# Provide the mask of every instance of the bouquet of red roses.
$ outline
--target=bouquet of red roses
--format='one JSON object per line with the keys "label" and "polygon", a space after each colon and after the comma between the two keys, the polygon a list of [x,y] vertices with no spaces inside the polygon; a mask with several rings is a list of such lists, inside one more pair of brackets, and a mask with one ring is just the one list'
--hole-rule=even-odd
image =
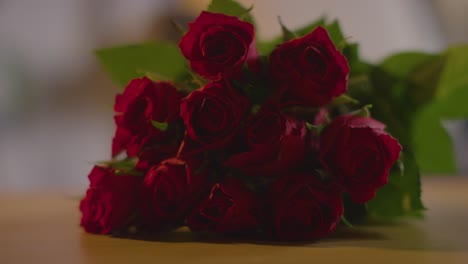
{"label": "bouquet of red roses", "polygon": [[376,195],[376,191],[387,183],[390,169],[399,157],[401,147],[397,140],[384,131],[386,125],[370,117],[369,106],[357,107],[355,100],[346,95],[349,68],[347,60],[334,43],[324,26],[313,27],[305,34],[298,36],[283,26],[284,39],[269,54],[259,55],[248,10],[238,17],[215,12],[217,1],[213,1],[210,12],[203,12],[191,23],[179,42],[180,52],[191,66],[182,75],[167,80],[156,72],[144,72],[145,77],[133,78],[122,93],[116,95],[114,109],[117,128],[112,143],[112,161],[97,164],[89,174],[90,186],[79,207],[82,213],[81,225],[87,232],[105,234],[126,230],[133,225],[140,232],[159,232],[187,225],[192,231],[210,231],[223,234],[246,234],[259,233],[268,238],[288,240],[314,240],[332,234],[344,215],[343,196],[349,197],[354,203],[366,203]]}

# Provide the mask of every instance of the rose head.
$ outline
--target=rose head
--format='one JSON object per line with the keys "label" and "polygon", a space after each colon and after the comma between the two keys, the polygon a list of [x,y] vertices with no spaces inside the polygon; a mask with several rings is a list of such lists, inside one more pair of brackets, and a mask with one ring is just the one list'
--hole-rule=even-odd
{"label": "rose head", "polygon": [[152,126],[152,121],[167,123],[175,122],[179,118],[180,104],[182,96],[172,84],[164,82],[154,82],[145,77],[134,79],[128,84],[123,93],[116,95],[114,109],[116,113],[115,120],[117,127],[112,146],[113,157],[123,150],[129,151],[129,156],[134,156],[146,141],[157,141],[166,140],[168,136],[173,135],[172,131],[161,131]]}
{"label": "rose head", "polygon": [[185,161],[177,158],[171,158],[161,162],[160,164],[151,168],[147,173],[143,182],[142,191],[141,212],[148,226],[153,229],[158,229],[166,225],[182,223],[186,216],[187,212],[192,204],[197,201],[199,196],[206,184],[206,175],[203,173],[196,173],[195,169]]}
{"label": "rose head", "polygon": [[306,150],[306,142],[307,130],[304,122],[301,122],[283,114],[278,110],[263,109],[246,124],[246,131],[247,151],[232,155],[225,163],[225,165],[235,168],[246,174],[254,176],[274,176],[288,171],[292,169],[303,161]]}
{"label": "rose head", "polygon": [[297,173],[284,176],[272,185],[271,195],[273,203],[272,214],[272,226],[274,236],[281,239],[290,240],[313,240],[318,239],[333,233],[343,213],[343,208],[340,190],[332,183],[326,183],[320,180],[318,176],[312,173]]}
{"label": "rose head", "polygon": [[249,23],[241,21],[236,17],[213,13],[203,11],[195,21],[189,24],[189,30],[182,38],[179,44],[180,51],[190,63],[192,69],[201,76],[211,80],[218,80],[222,77],[230,77],[237,74],[241,70],[243,63],[251,57],[255,55],[254,34],[254,27]]}
{"label": "rose head", "polygon": [[312,32],[300,38],[294,39],[280,45],[270,54],[270,63],[271,77],[279,82],[280,90],[283,94],[283,99],[285,102],[301,104],[315,107],[324,105],[331,101],[333,98],[342,94],[347,91],[347,78],[349,69],[346,58],[336,49],[327,32],[324,28],[318,27]]}
{"label": "rose head", "polygon": [[112,169],[104,168],[95,166],[89,174],[90,186],[86,193],[86,197],[82,199],[79,206],[82,216],[80,225],[84,228],[86,232],[93,233],[107,234],[114,230],[125,227],[128,223],[132,214],[136,211],[137,196],[137,192],[141,183],[139,177],[128,175],[116,175]]}
{"label": "rose head", "polygon": [[198,151],[221,149],[228,146],[237,134],[242,121],[249,109],[249,103],[247,97],[238,93],[226,82],[212,82],[199,89],[192,92],[182,101],[181,108],[181,116],[186,127],[186,134],[189,140],[193,141],[199,145]]}
{"label": "rose head", "polygon": [[396,139],[387,134],[384,130],[385,125],[371,118],[366,117],[348,116],[338,116],[321,132],[320,143],[319,158],[321,163],[332,177],[349,193],[354,201],[360,203],[367,202],[375,196],[376,190],[387,183],[389,171],[392,166],[397,159],[402,148]]}
{"label": "rose head", "polygon": [[230,178],[214,185],[210,193],[191,214],[187,217],[187,225],[193,230],[211,230],[220,233],[234,233],[253,230],[258,227],[258,220],[255,215],[256,203],[254,195],[245,185],[242,181],[238,179]]}

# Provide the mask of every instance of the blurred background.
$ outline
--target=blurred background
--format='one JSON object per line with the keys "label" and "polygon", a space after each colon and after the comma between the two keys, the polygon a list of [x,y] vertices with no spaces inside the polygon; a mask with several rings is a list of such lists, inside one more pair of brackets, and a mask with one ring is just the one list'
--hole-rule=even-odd
{"label": "blurred background", "polygon": [[[208,0],[0,0],[0,191],[40,189],[69,189],[81,191],[89,184],[86,176],[95,161],[109,159],[112,135],[114,131],[112,105],[118,87],[107,77],[94,56],[93,50],[101,47],[138,42],[154,39],[175,39],[177,35],[168,22],[171,18],[184,23],[194,18],[208,4]],[[361,45],[362,56],[371,62],[376,62],[394,52],[410,50],[437,52],[454,43],[468,42],[468,27],[464,10],[468,10],[468,1],[462,0],[303,0],[239,0],[246,6],[254,5],[253,13],[259,28],[257,34],[260,38],[272,38],[280,33],[276,15],[281,15],[283,22],[290,28],[301,26],[325,14],[331,19],[338,18],[345,34]],[[458,120],[445,123],[455,142],[459,174],[468,175],[468,123]]]}

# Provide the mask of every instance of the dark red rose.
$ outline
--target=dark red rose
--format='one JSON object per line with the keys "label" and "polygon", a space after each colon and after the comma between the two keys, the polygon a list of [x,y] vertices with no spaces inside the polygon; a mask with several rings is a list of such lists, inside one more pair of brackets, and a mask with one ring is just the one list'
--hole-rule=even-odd
{"label": "dark red rose", "polygon": [[180,104],[182,96],[172,84],[165,82],[154,82],[144,76],[143,78],[133,79],[125,89],[123,93],[116,96],[114,109],[116,113],[115,120],[117,127],[112,146],[112,155],[115,156],[124,150],[127,150],[129,156],[135,156],[138,152],[148,141],[152,142],[165,141],[169,137],[173,136],[175,132],[170,129],[166,131],[159,130],[152,125],[152,121],[164,123],[173,123],[179,119]]}
{"label": "dark red rose", "polygon": [[332,177],[340,183],[345,191],[349,193],[354,201],[359,203],[363,203],[368,201],[374,197],[377,189],[387,184],[389,171],[392,166],[397,159],[402,148],[396,139],[387,134],[384,130],[385,125],[376,120],[367,117],[347,116],[338,116],[321,132],[320,143],[319,158],[321,163]]}
{"label": "dark red rose", "polygon": [[155,145],[150,147],[144,148],[138,153],[138,161],[135,167],[138,170],[143,171],[147,171],[152,167],[157,165],[164,160],[176,156],[177,152],[179,148],[176,144],[162,144],[160,145]]}
{"label": "dark red rose", "polygon": [[189,30],[182,38],[179,44],[180,51],[190,63],[192,69],[201,76],[213,80],[218,80],[222,77],[230,77],[239,73],[245,61],[255,60],[256,51],[254,41],[254,27],[250,23],[241,21],[236,17],[227,16],[223,14],[212,13],[203,11],[195,21],[189,24]]}
{"label": "dark red rose", "polygon": [[89,174],[90,186],[86,193],[86,197],[82,199],[79,206],[82,216],[80,225],[84,228],[86,232],[93,233],[107,234],[114,230],[122,228],[128,224],[132,214],[136,211],[137,199],[137,193],[140,187],[141,181],[138,177],[130,175],[116,175],[112,169],[99,167],[95,166]]}
{"label": "dark red rose", "polygon": [[227,178],[223,182],[215,184],[210,193],[191,214],[187,217],[187,224],[193,231],[207,230],[211,230],[218,233],[235,233],[257,229],[259,224],[256,207],[256,202],[253,191],[252,193],[241,180],[232,178]]}
{"label": "dark red rose", "polygon": [[346,58],[336,49],[327,32],[324,28],[318,27],[311,33],[300,38],[294,39],[280,45],[270,54],[270,63],[271,77],[279,82],[280,92],[283,93],[283,100],[291,104],[302,104],[315,107],[325,105],[334,98],[346,92],[347,88],[347,78],[349,69]]}
{"label": "dark red rose", "polygon": [[198,201],[200,194],[205,187],[207,178],[205,173],[197,173],[192,164],[177,158],[171,158],[161,162],[158,166],[152,167],[147,173],[143,181],[141,205],[141,211],[144,218],[149,227],[156,230],[168,225],[182,224],[191,206]]}
{"label": "dark red rose", "polygon": [[246,126],[246,131],[247,151],[232,155],[225,163],[225,165],[235,168],[246,174],[254,176],[272,176],[284,173],[292,169],[303,161],[306,151],[306,143],[307,131],[305,123],[283,114],[279,110],[262,109]]}
{"label": "dark red rose", "polygon": [[[238,93],[226,82],[212,82],[199,89],[192,92],[182,101],[181,108],[181,116],[186,127],[186,135],[185,146],[192,151],[212,150],[221,149],[229,145],[238,132],[242,121],[245,117],[249,109],[249,103],[247,97]],[[199,146],[192,147],[194,144]]]}
{"label": "dark red rose", "polygon": [[333,233],[343,213],[343,208],[340,190],[332,183],[325,183],[316,175],[312,173],[297,173],[284,176],[274,183],[271,193],[271,199],[273,202],[273,211],[272,221],[273,233],[276,238],[287,240],[315,240]]}

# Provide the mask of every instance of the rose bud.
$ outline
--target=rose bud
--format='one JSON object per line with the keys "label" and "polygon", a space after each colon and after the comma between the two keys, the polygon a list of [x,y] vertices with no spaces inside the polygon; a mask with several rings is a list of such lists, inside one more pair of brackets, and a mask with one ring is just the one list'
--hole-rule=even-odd
{"label": "rose bud", "polygon": [[[192,92],[181,102],[181,116],[184,122],[186,129],[186,138],[185,143],[188,150],[185,150],[181,153],[186,154],[188,152],[194,153],[206,150],[218,150],[227,147],[238,133],[241,122],[245,117],[249,109],[249,103],[247,97],[236,92],[228,83],[224,82],[212,82],[199,89]],[[190,145],[199,145],[194,147],[188,147],[190,142],[195,143]]]}
{"label": "rose bud", "polygon": [[230,233],[230,234],[253,230],[258,227],[259,222],[255,214],[257,213],[256,202],[253,192],[249,190],[241,180],[233,178],[227,178],[222,182],[214,185],[210,193],[188,217],[186,221],[191,230],[197,231],[204,230],[210,230],[219,233]]}
{"label": "rose bud", "polygon": [[272,225],[274,237],[286,240],[315,240],[326,236],[333,233],[343,213],[343,208],[340,190],[332,183],[325,183],[316,175],[312,173],[292,173],[284,176],[274,183],[271,192],[271,200],[273,201],[272,216]]}
{"label": "rose bud", "polygon": [[163,82],[154,82],[144,76],[144,78],[134,79],[128,84],[123,93],[116,95],[114,109],[116,113],[115,120],[117,127],[112,146],[112,155],[116,157],[122,150],[127,150],[129,156],[136,156],[141,148],[150,142],[166,142],[175,132],[170,130],[164,131],[159,130],[152,125],[152,121],[163,123],[170,123],[178,120],[180,113],[180,104],[182,96],[171,83]]}
{"label": "rose bud", "polygon": [[152,167],[147,173],[144,179],[141,194],[141,211],[146,223],[150,229],[157,230],[169,225],[175,225],[183,223],[189,209],[198,199],[206,184],[207,176],[203,173],[196,173],[196,167],[183,160],[176,158],[171,158],[161,162],[158,166]]}
{"label": "rose bud", "polygon": [[279,110],[263,109],[249,121],[246,127],[246,131],[245,140],[247,143],[246,151],[233,155],[225,161],[225,165],[237,169],[242,173],[254,176],[262,176],[269,177],[284,173],[292,169],[303,162],[306,151],[306,141],[307,131],[305,123],[283,114]]}
{"label": "rose bud", "polygon": [[348,116],[338,116],[321,132],[320,141],[319,158],[321,163],[325,168],[331,177],[341,184],[345,191],[349,193],[354,201],[359,203],[363,203],[368,201],[374,197],[377,189],[385,185],[388,181],[389,170],[397,159],[402,148],[396,139],[387,134],[384,130],[385,125],[374,119],[368,117]]}
{"label": "rose bud", "polygon": [[239,73],[245,61],[255,60],[256,52],[254,41],[254,29],[253,25],[247,22],[240,21],[237,17],[227,16],[223,14],[212,13],[203,11],[195,21],[189,24],[189,30],[182,38],[179,44],[179,47],[182,53],[189,62],[192,69],[201,76],[211,80],[218,80],[222,77],[231,77]]}
{"label": "rose bud", "polygon": [[113,169],[99,167],[95,166],[89,174],[90,185],[85,197],[81,201],[79,206],[82,216],[80,225],[84,228],[86,232],[93,233],[107,234],[115,230],[123,228],[128,224],[132,214],[136,211],[137,205],[137,193],[140,187],[141,181],[138,177],[131,175],[115,175]]}
{"label": "rose bud", "polygon": [[346,92],[347,88],[347,80],[349,69],[346,58],[336,49],[327,32],[324,28],[318,27],[312,32],[300,38],[293,39],[278,46],[270,55],[270,65],[271,77],[279,83],[280,91],[283,95],[283,102],[290,104],[301,104],[313,107],[322,106],[328,103],[334,98]]}

